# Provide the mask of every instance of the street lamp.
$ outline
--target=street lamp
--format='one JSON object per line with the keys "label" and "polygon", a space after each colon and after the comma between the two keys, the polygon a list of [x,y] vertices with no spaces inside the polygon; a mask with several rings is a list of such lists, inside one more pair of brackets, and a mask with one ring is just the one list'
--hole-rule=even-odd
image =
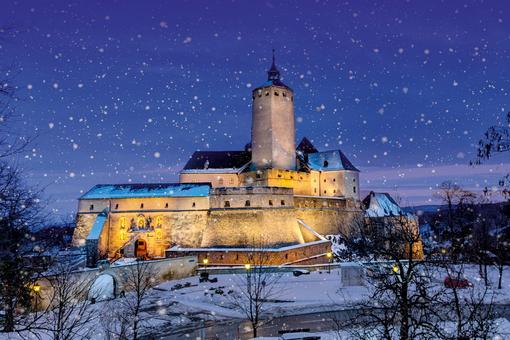
{"label": "street lamp", "polygon": [[326,255],[328,259],[328,275],[331,271],[331,264],[333,256],[332,252],[327,252]]}
{"label": "street lamp", "polygon": [[204,258],[203,261],[205,273],[207,274],[207,265],[209,261],[208,262],[208,258]]}

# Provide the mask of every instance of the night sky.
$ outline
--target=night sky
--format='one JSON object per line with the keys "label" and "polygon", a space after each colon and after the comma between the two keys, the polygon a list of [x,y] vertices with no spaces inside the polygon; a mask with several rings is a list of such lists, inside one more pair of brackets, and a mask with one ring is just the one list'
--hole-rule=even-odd
{"label": "night sky", "polygon": [[241,150],[250,139],[251,115],[251,91],[266,80],[273,47],[284,82],[294,89],[298,140],[305,135],[321,150],[341,148],[362,172],[362,191],[387,191],[402,198],[405,204],[434,204],[433,192],[444,179],[451,179],[472,189],[495,185],[499,176],[510,168],[508,157],[499,157],[480,167],[468,167],[478,141],[488,126],[501,123],[510,107],[508,92],[510,79],[510,4],[506,1],[196,1],[10,1],[2,2],[0,26],[11,28],[7,37],[0,41],[0,56],[5,72],[13,75],[20,99],[16,106],[18,117],[14,126],[19,133],[36,136],[36,141],[20,158],[30,183],[45,187],[49,207],[62,214],[75,211],[78,197],[95,184],[106,183],[177,181],[177,174],[194,150]]}

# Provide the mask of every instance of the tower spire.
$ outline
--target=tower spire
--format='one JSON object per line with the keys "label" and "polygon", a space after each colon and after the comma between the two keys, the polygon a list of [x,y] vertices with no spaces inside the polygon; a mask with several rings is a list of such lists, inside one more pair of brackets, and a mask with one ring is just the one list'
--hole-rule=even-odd
{"label": "tower spire", "polygon": [[273,47],[272,52],[272,64],[268,72],[268,80],[279,80],[280,78],[280,73],[277,68],[275,62],[275,50]]}

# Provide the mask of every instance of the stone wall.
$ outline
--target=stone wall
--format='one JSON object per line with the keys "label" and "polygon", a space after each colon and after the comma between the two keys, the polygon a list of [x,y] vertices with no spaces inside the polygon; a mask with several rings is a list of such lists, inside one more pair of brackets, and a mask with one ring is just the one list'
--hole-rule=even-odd
{"label": "stone wall", "polygon": [[293,190],[289,188],[273,187],[263,187],[255,186],[253,187],[221,188],[215,188],[211,190],[210,203],[211,210],[212,209],[245,208],[287,208],[293,206]]}
{"label": "stone wall", "polygon": [[213,247],[224,246],[228,247],[241,246],[255,242],[263,242],[271,245],[294,244],[304,242],[294,213],[294,209],[290,208],[284,209],[273,209],[253,208],[251,209],[222,209],[212,210],[209,215],[208,224],[204,232],[201,247]]}
{"label": "stone wall", "polygon": [[193,172],[189,170],[184,171],[179,174],[179,183],[211,183],[211,187],[235,187],[239,186],[239,175],[236,173],[207,172]]}
{"label": "stone wall", "polygon": [[305,197],[294,196],[295,210],[295,217],[302,220],[308,225],[321,235],[339,234],[340,232],[347,233],[351,224],[353,219],[361,214],[361,209],[357,206],[356,201],[334,198],[329,199],[325,198]]}
{"label": "stone wall", "polygon": [[270,249],[243,249],[235,248],[227,250],[207,249],[187,249],[171,250],[167,251],[167,256],[172,257],[177,257],[185,255],[190,255],[197,256],[200,265],[204,266],[204,259],[207,259],[207,266],[214,266],[218,265],[225,266],[243,265],[247,264],[256,265],[273,265],[312,264],[328,263],[329,259],[327,258],[326,254],[331,251],[331,243],[328,241],[318,241],[314,242],[295,246]]}

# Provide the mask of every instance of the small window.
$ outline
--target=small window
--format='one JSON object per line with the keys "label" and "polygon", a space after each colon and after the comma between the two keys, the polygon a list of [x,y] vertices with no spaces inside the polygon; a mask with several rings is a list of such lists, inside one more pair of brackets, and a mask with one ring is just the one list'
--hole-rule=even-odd
{"label": "small window", "polygon": [[236,254],[236,260],[239,260],[239,254]]}
{"label": "small window", "polygon": [[304,177],[300,176],[300,180],[303,180],[303,178]]}
{"label": "small window", "polygon": [[333,193],[336,193],[336,190],[333,190]]}
{"label": "small window", "polygon": [[274,93],[275,96],[279,96],[279,94],[276,90]]}
{"label": "small window", "polygon": [[269,96],[269,91],[266,91],[265,94],[267,96]]}
{"label": "small window", "polygon": [[269,206],[273,206],[273,201],[271,200],[269,200]]}
{"label": "small window", "polygon": [[353,178],[353,182],[356,182],[356,180],[357,179]]}
{"label": "small window", "polygon": [[144,203],[141,203],[140,205],[140,209],[143,209],[144,207]]}
{"label": "small window", "polygon": [[118,209],[119,208],[119,204],[116,204],[115,207],[115,209]]}
{"label": "small window", "polygon": [[333,178],[333,182],[336,182],[336,180],[337,179]]}
{"label": "small window", "polygon": [[257,173],[256,176],[256,178],[261,178],[261,175]]}
{"label": "small window", "polygon": [[169,204],[167,202],[165,205],[165,208],[168,208],[169,206]]}
{"label": "small window", "polygon": [[230,207],[230,201],[225,201],[224,203],[224,207]]}
{"label": "small window", "polygon": [[290,179],[293,179],[293,176],[290,176]]}
{"label": "small window", "polygon": [[356,193],[356,186],[353,186],[353,192]]}
{"label": "small window", "polygon": [[314,188],[314,193],[317,193],[317,188]]}
{"label": "small window", "polygon": [[323,183],[326,183],[326,179],[322,180],[325,182]]}
{"label": "small window", "polygon": [[278,177],[281,178],[283,176],[280,174],[278,174]]}
{"label": "small window", "polygon": [[194,201],[192,204],[192,207],[196,207],[196,203]]}
{"label": "small window", "polygon": [[250,204],[250,200],[246,200],[245,203],[245,207],[250,207],[251,203]]}
{"label": "small window", "polygon": [[94,210],[94,206],[92,203],[89,208],[89,210]]}
{"label": "small window", "polygon": [[323,165],[324,167],[328,167],[329,163],[327,160],[324,160]]}
{"label": "small window", "polygon": [[283,200],[281,200],[281,205],[284,206],[285,205],[285,201]]}
{"label": "small window", "polygon": [[285,259],[288,259],[288,254],[285,254]]}
{"label": "small window", "polygon": [[328,193],[326,192],[328,191],[324,190],[324,194]]}

